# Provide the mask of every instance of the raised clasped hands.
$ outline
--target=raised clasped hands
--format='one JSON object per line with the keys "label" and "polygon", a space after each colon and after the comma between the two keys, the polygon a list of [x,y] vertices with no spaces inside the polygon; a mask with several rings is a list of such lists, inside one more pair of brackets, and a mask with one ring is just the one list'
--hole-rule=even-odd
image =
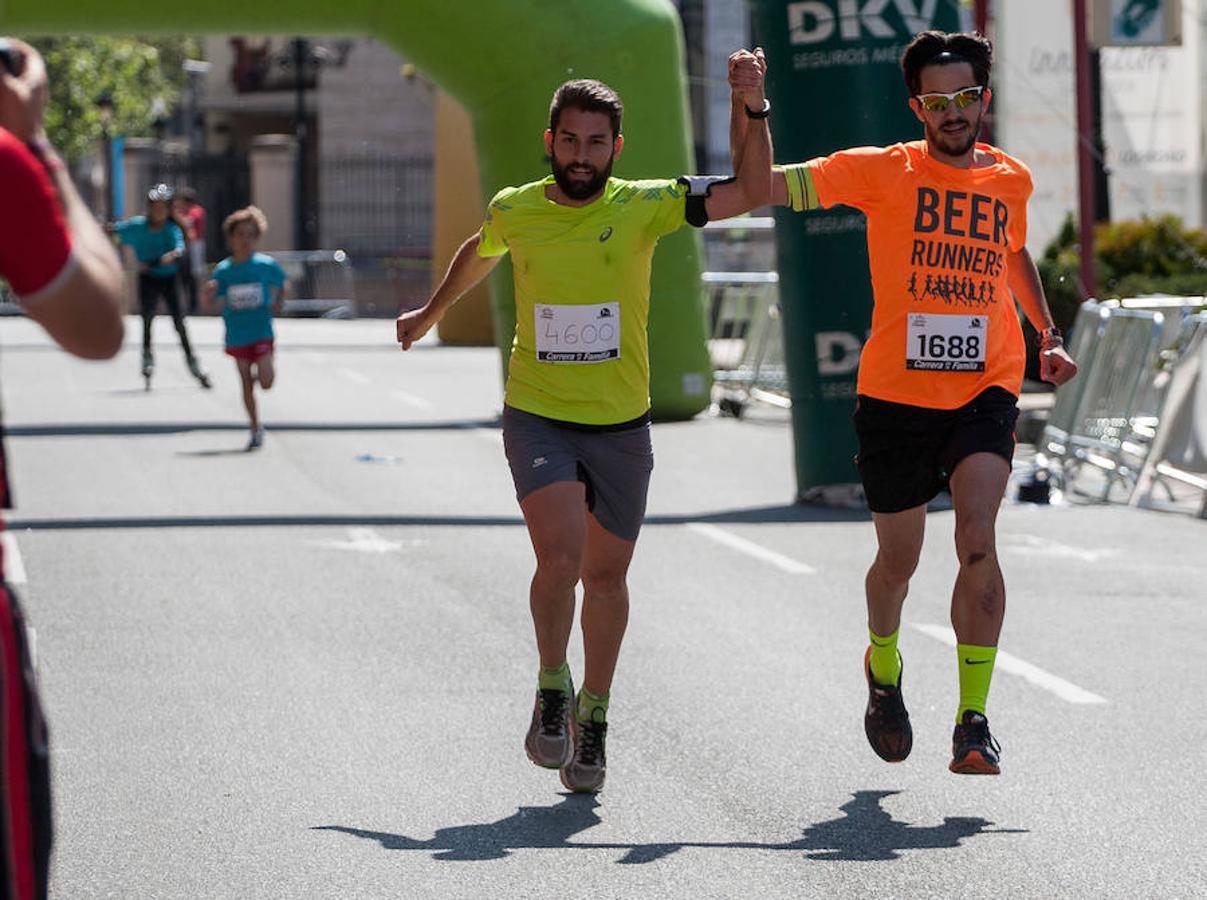
{"label": "raised clasped hands", "polygon": [[764,95],[764,82],[767,68],[767,64],[763,49],[757,46],[752,50],[739,50],[729,56],[728,63],[728,79],[734,98],[742,101],[748,109],[757,111],[763,107]]}

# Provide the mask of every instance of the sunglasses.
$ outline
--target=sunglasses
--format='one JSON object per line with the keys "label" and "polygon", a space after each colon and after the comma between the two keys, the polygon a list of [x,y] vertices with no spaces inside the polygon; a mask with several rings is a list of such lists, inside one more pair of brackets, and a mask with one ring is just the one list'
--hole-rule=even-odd
{"label": "sunglasses", "polygon": [[954,102],[958,109],[965,109],[981,99],[985,87],[978,85],[950,93],[931,92],[917,95],[917,99],[925,111],[932,112],[942,112],[946,110],[950,102]]}

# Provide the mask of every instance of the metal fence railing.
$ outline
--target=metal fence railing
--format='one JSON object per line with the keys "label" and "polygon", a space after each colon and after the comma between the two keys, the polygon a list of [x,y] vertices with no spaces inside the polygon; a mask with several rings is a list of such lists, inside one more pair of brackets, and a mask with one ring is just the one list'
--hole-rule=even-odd
{"label": "metal fence railing", "polygon": [[1170,482],[1188,485],[1201,493],[1198,517],[1207,519],[1207,312],[1184,317],[1174,344],[1163,354],[1165,366],[1162,374],[1167,376],[1154,435],[1129,502],[1132,506],[1153,507],[1156,487],[1162,487],[1168,499],[1175,499]]}
{"label": "metal fence railing", "polygon": [[289,282],[289,290],[284,305],[284,314],[299,317],[352,318],[357,315],[355,280],[352,263],[343,250],[316,250],[312,251],[273,251],[272,255],[285,269]]}
{"label": "metal fence railing", "polygon": [[1086,464],[1102,473],[1101,500],[1106,500],[1116,482],[1133,483],[1136,475],[1135,458],[1144,456],[1142,437],[1134,429],[1137,405],[1156,373],[1160,336],[1164,318],[1161,313],[1084,303],[1075,322],[1070,351],[1081,370],[1073,381],[1057,390],[1051,415],[1040,439],[1040,454],[1061,488],[1070,489]]}
{"label": "metal fence railing", "polygon": [[[1083,303],[1078,312],[1068,347],[1080,370],[1077,377],[1057,390],[1050,415],[1038,443],[1039,460],[1059,487],[1109,500],[1114,487],[1121,485],[1132,493],[1160,432],[1172,375],[1188,343],[1202,326],[1203,297],[1161,297]],[[1076,484],[1083,474],[1095,473],[1095,478]]]}
{"label": "metal fence railing", "polygon": [[781,408],[790,408],[778,298],[778,274],[774,272],[705,272],[701,277],[707,301],[706,313],[710,329],[709,343],[718,406],[724,412],[740,417],[749,403],[758,402]]}
{"label": "metal fence railing", "polygon": [[[216,262],[226,256],[226,243],[222,228],[223,221],[228,214],[249,204],[253,198],[249,163],[246,155],[232,152],[224,154],[158,154],[152,161],[150,175],[153,182],[163,181],[179,189],[188,185],[196,191],[198,203],[207,211],[205,231],[205,243],[207,262]],[[126,210],[127,215],[142,214],[142,209]],[[288,223],[278,223],[278,228],[287,229]]]}
{"label": "metal fence railing", "polygon": [[352,257],[409,257],[417,254],[426,255],[430,244],[432,211],[432,167],[430,159],[384,154],[367,153],[324,157],[319,165],[320,223],[322,237],[327,246],[340,246]]}

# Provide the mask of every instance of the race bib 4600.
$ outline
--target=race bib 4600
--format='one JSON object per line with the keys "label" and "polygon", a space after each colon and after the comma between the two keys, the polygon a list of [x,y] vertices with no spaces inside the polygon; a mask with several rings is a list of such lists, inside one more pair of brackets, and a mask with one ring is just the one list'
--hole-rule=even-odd
{"label": "race bib 4600", "polygon": [[568,305],[562,304],[535,304],[534,310],[537,357],[540,361],[554,363],[595,363],[618,359],[620,355],[620,306],[618,302],[599,304]]}
{"label": "race bib 4600", "polygon": [[906,357],[906,368],[913,370],[985,372],[988,317],[983,315],[928,314],[911,313],[908,318]]}

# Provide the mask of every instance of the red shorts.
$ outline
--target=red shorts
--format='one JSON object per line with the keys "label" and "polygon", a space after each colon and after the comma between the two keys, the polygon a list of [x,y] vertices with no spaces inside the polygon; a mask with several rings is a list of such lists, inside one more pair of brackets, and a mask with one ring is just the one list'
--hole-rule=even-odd
{"label": "red shorts", "polygon": [[237,359],[251,361],[253,362],[263,356],[272,354],[274,346],[274,340],[270,338],[260,340],[250,344],[234,347],[225,347],[225,353]]}

